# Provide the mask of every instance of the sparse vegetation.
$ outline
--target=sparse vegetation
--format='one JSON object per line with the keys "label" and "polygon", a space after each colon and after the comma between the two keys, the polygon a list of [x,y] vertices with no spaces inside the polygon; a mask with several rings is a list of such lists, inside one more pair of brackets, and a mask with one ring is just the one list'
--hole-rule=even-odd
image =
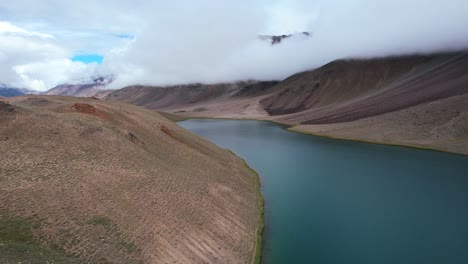
{"label": "sparse vegetation", "polygon": [[111,219],[105,216],[96,216],[94,217],[88,221],[89,224],[101,226],[106,230],[106,235],[115,237],[115,242],[116,240],[117,245],[126,250],[128,251],[126,252],[132,253],[137,250],[137,246],[132,242],[128,240],[128,236],[127,236],[121,231],[118,228],[115,224],[113,224]]}
{"label": "sparse vegetation", "polygon": [[[239,159],[223,149],[187,131],[152,111],[123,103],[99,101],[89,98],[77,98],[38,96],[27,96],[12,99],[0,116],[0,140],[4,155],[0,161],[0,212],[4,210],[21,219],[36,219],[40,226],[23,236],[28,242],[8,241],[8,248],[2,247],[0,263],[17,263],[24,252],[32,252],[31,256],[43,255],[50,259],[64,259],[60,263],[73,263],[76,257],[79,263],[172,263],[176,261],[183,263],[250,263],[254,255],[259,210],[254,186],[255,180]],[[85,106],[91,113],[73,108],[76,104]]]}
{"label": "sparse vegetation", "polygon": [[13,263],[29,263],[33,264],[38,263],[79,263],[76,258],[66,255],[61,249],[57,247],[50,249],[38,243],[34,236],[33,231],[41,226],[39,223],[32,220],[15,217],[8,217],[2,214],[0,217],[0,262],[6,264]]}
{"label": "sparse vegetation", "polygon": [[262,252],[263,239],[264,223],[264,200],[261,191],[261,179],[257,172],[249,166],[247,162],[243,159],[244,165],[252,174],[255,178],[255,187],[257,191],[257,195],[259,211],[257,234],[256,247],[254,260],[254,264],[261,264]]}
{"label": "sparse vegetation", "polygon": [[102,216],[96,216],[94,217],[88,221],[89,224],[98,225],[99,225],[109,230],[111,227],[111,221],[108,217]]}

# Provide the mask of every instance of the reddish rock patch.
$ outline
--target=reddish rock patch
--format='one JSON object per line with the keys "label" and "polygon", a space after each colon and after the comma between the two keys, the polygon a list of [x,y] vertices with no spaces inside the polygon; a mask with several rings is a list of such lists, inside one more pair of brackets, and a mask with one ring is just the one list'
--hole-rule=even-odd
{"label": "reddish rock patch", "polygon": [[178,141],[180,141],[175,135],[173,131],[168,128],[164,125],[161,125],[160,129],[162,129],[160,130],[169,136],[173,139],[174,139]]}
{"label": "reddish rock patch", "polygon": [[96,108],[96,107],[90,104],[84,103],[75,103],[72,107],[72,109],[74,109],[80,112],[81,113],[93,115],[105,120],[109,120],[109,118],[106,112],[101,111],[97,109]]}
{"label": "reddish rock patch", "polygon": [[76,103],[71,107],[83,113],[94,114],[98,113],[97,112],[96,108],[93,106],[89,104],[83,103]]}

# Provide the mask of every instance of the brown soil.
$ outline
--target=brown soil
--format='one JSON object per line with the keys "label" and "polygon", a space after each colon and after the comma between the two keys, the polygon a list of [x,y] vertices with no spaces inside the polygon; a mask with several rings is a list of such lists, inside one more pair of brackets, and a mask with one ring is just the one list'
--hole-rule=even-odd
{"label": "brown soil", "polygon": [[[123,103],[52,96],[25,96],[11,99],[11,105],[0,104],[0,143],[3,155],[0,161],[0,219],[32,219],[39,224],[33,231],[34,242],[51,250],[57,250],[78,259],[83,263],[250,263],[254,254],[259,210],[254,177],[239,158],[209,142],[190,133],[170,121],[151,111]],[[18,252],[19,261],[26,262],[26,256]],[[103,113],[109,118],[103,119],[93,113]],[[0,261],[8,263],[13,260],[4,260],[0,255]]]}

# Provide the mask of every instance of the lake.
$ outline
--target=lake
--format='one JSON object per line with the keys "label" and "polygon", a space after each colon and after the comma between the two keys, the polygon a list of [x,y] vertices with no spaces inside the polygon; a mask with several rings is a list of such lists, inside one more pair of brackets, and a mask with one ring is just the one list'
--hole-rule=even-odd
{"label": "lake", "polygon": [[336,264],[464,264],[468,263],[468,157],[443,153],[406,148],[337,140],[289,132],[283,126],[268,122],[236,120],[195,120],[179,122],[181,126],[223,147],[231,150],[244,159],[261,175],[262,191],[265,201],[265,228],[263,258],[265,264],[289,263]]}

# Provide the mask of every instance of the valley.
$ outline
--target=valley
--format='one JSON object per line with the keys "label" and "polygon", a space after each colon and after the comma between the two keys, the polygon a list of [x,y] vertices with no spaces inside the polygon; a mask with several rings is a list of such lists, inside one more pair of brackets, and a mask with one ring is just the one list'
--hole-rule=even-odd
{"label": "valley", "polygon": [[340,138],[435,149],[464,154],[468,154],[468,110],[467,106],[468,80],[468,52],[367,59],[338,60],[311,71],[296,74],[282,81],[203,85],[192,85],[169,87],[134,86],[115,91],[104,98],[106,100],[124,101],[154,110],[161,111],[185,117],[247,119],[269,120],[291,126],[291,130]]}

